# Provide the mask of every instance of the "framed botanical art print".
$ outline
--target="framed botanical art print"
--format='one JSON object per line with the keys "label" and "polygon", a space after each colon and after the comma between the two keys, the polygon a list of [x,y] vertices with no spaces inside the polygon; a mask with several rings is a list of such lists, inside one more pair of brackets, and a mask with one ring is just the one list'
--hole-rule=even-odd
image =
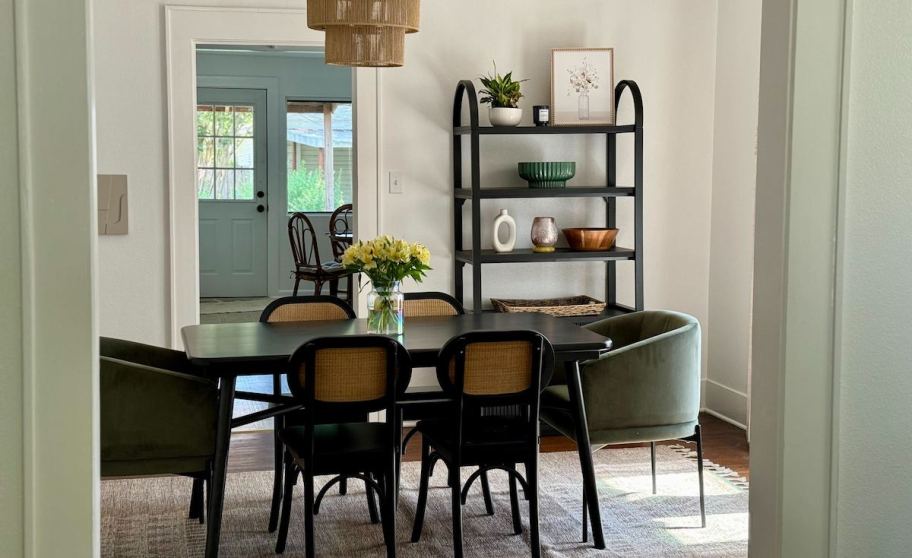
{"label": "framed botanical art print", "polygon": [[613,125],[615,120],[614,77],[614,48],[573,48],[571,49],[552,49],[551,72],[551,100],[552,124],[558,126]]}

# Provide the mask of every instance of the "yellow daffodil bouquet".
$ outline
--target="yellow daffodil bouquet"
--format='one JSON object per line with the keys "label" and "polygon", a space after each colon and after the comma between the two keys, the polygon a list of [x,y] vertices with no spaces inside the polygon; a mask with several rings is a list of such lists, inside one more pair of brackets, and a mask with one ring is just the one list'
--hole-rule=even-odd
{"label": "yellow daffodil bouquet", "polygon": [[373,285],[374,290],[368,296],[368,328],[373,333],[402,335],[403,331],[403,296],[399,289],[399,285],[406,277],[421,282],[430,268],[430,251],[421,243],[411,243],[384,235],[370,241],[353,244],[343,253],[342,264],[347,270],[367,275]]}

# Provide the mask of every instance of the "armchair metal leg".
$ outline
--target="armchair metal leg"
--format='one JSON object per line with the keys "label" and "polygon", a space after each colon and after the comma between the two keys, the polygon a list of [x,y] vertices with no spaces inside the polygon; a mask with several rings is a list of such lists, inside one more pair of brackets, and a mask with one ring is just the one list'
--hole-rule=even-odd
{"label": "armchair metal leg", "polygon": [[343,478],[340,480],[339,485],[339,494],[343,496],[347,494],[347,478]]}
{"label": "armchair metal leg", "polygon": [[584,488],[582,496],[582,542],[588,542],[588,528],[589,524],[588,515],[588,508],[586,495],[586,491]]}
{"label": "armchair metal leg", "polygon": [[651,441],[650,445],[651,461],[652,485],[652,493],[655,495],[657,492],[656,477],[656,443]]}
{"label": "armchair metal leg", "polygon": [[695,430],[695,434],[697,449],[697,457],[700,501],[701,527],[705,528],[706,526],[705,499],[703,473],[703,463],[702,440],[701,427],[698,423]]}
{"label": "armchair metal leg", "polygon": [[188,517],[191,519],[198,519],[200,524],[204,524],[204,491],[205,489],[203,477],[193,479],[191,494],[191,498]]}

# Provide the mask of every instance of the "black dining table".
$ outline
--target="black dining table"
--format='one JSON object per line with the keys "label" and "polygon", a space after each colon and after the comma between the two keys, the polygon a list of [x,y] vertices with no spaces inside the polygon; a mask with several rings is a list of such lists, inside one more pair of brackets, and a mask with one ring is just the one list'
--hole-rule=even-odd
{"label": "black dining table", "polygon": [[[301,345],[318,337],[367,335],[367,320],[349,320],[277,323],[251,322],[184,326],[181,331],[186,353],[192,362],[206,368],[211,377],[219,378],[220,389],[217,435],[208,506],[206,556],[215,558],[218,554],[231,428],[298,410],[300,406],[292,397],[235,391],[238,376],[271,374],[284,371],[290,355]],[[408,318],[405,323],[405,334],[397,338],[408,351],[414,367],[433,367],[440,350],[451,338],[470,331],[534,330],[546,337],[554,348],[556,361],[565,365],[567,381],[576,416],[579,452],[595,547],[604,549],[604,544],[584,407],[580,385],[579,362],[597,357],[611,348],[611,340],[566,320],[538,313],[481,313],[442,317]],[[448,401],[440,388],[409,388],[400,402],[401,406]],[[272,403],[270,408],[240,417],[232,418],[234,399],[240,397]]]}

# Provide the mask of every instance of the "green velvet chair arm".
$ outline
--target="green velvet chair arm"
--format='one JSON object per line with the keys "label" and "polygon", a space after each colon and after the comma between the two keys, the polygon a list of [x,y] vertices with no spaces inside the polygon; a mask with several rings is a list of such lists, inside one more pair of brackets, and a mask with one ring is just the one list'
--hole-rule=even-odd
{"label": "green velvet chair arm", "polygon": [[[103,472],[105,461],[164,460],[182,458],[208,457],[214,453],[218,400],[217,383],[199,376],[106,357],[102,357],[100,365],[101,419],[101,456]],[[169,471],[177,474],[186,471]]]}
{"label": "green velvet chair arm", "polygon": [[100,337],[100,356],[167,370],[176,371],[199,376],[204,374],[204,370],[193,365],[189,360],[184,352],[164,348],[115,338]]}
{"label": "green velvet chair arm", "polygon": [[635,312],[605,319],[585,325],[585,328],[611,339],[613,351],[640,340],[639,333],[640,333],[643,320],[643,312]]}
{"label": "green velvet chair arm", "polygon": [[[659,426],[685,423],[697,420],[700,401],[700,327],[696,320],[683,314],[663,313],[671,322],[663,325],[670,330],[626,345],[607,353],[598,359],[584,363],[581,370],[581,380],[590,431]],[[608,336],[617,335],[620,330],[614,327],[624,322],[628,328],[633,317],[624,316],[595,324],[593,329]]]}

